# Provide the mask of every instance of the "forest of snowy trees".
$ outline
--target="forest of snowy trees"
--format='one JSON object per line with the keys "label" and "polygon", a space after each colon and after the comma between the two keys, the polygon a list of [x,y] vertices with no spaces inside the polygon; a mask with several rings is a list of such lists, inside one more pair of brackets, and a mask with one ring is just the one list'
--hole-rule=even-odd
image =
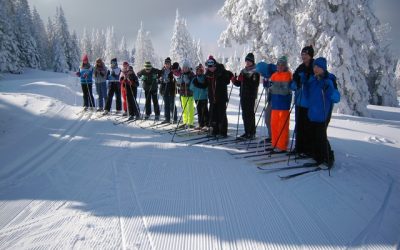
{"label": "forest of snowy trees", "polygon": [[276,62],[277,58],[283,55],[288,56],[292,71],[300,62],[300,51],[303,46],[313,44],[317,56],[323,56],[327,58],[329,66],[329,70],[337,76],[340,90],[342,94],[342,100],[337,106],[340,112],[348,114],[363,115],[367,114],[367,104],[394,106],[398,105],[396,89],[395,72],[396,62],[386,40],[388,29],[387,25],[382,25],[373,13],[368,0],[357,0],[353,1],[331,0],[326,1],[308,0],[291,1],[281,0],[250,1],[245,0],[226,0],[219,12],[228,22],[227,28],[222,32],[219,43],[225,46],[230,46],[233,42],[250,45],[257,56],[257,60],[263,59],[269,62]]}
{"label": "forest of snowy trees", "polygon": [[71,35],[67,23],[62,7],[57,8],[54,18],[48,18],[47,28],[36,9],[31,10],[27,0],[2,0],[0,11],[0,72],[21,73],[24,67],[34,68],[47,70],[49,69],[58,72],[62,72],[70,70],[75,70],[79,67],[80,53],[78,38],[75,32]]}
{"label": "forest of snowy trees", "polygon": [[[215,56],[231,71],[238,73],[244,64],[241,60],[250,51],[254,52],[257,61],[276,62],[277,58],[283,55],[288,56],[291,69],[294,70],[300,63],[300,51],[303,46],[313,44],[317,56],[327,57],[329,70],[337,76],[339,89],[342,95],[342,101],[336,106],[341,113],[360,115],[367,115],[367,104],[398,106],[396,87],[400,87],[400,67],[391,51],[387,35],[390,28],[387,24],[381,24],[372,11],[368,0],[343,1],[337,0],[318,1],[314,0],[300,0],[296,1],[278,0],[253,1],[247,0],[226,0],[218,13],[228,21],[228,25],[220,36],[219,43],[228,47],[234,44],[244,45],[244,51],[236,51],[231,55],[219,55]],[[64,72],[78,69],[82,54],[88,54],[91,63],[97,58],[103,58],[107,64],[113,57],[117,57],[119,62],[128,61],[134,65],[136,71],[141,69],[145,61],[151,61],[155,67],[161,67],[164,59],[155,54],[150,32],[145,30],[143,24],[138,28],[135,44],[127,44],[125,37],[117,38],[113,26],[102,29],[85,29],[79,39],[75,32],[70,33],[62,6],[56,8],[54,17],[48,18],[46,26],[36,9],[31,10],[27,0],[2,0],[0,11],[0,72],[22,73],[24,67]],[[170,45],[169,56],[175,61],[188,60],[193,67],[205,61],[200,40],[194,39],[190,33],[186,19],[180,16],[177,9]]]}

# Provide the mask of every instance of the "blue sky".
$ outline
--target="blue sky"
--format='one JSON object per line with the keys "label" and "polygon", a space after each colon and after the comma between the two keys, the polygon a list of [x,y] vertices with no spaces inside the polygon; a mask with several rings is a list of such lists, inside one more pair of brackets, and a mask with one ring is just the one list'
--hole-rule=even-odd
{"label": "blue sky", "polygon": [[[91,0],[28,0],[31,8],[36,7],[45,23],[47,23],[47,18],[54,15],[56,7],[61,5],[65,11],[70,28],[77,31],[78,35],[81,35],[84,28],[104,28],[108,26],[114,26],[116,33],[119,38],[124,34],[128,42],[128,46],[132,47],[141,21],[143,21],[144,28],[151,32],[152,41],[157,54],[163,56],[167,56],[173,29],[175,14],[175,10],[178,8],[181,15],[186,18],[190,32],[195,39],[201,39],[204,55],[221,53],[227,56],[231,51],[228,49],[218,48],[216,42],[220,34],[226,26],[226,22],[222,18],[217,15],[217,11],[223,6],[224,0],[206,0],[198,1],[178,0],[158,1],[152,0],[142,1],[120,0],[107,1]],[[390,35],[397,58],[400,58],[400,18],[397,11],[400,10],[400,0],[370,0],[377,16],[384,23],[389,23],[392,28]]]}

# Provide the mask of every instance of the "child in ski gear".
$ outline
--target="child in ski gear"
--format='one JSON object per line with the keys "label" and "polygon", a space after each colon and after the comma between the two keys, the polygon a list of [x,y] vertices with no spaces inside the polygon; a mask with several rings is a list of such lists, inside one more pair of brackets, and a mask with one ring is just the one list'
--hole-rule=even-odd
{"label": "child in ski gear", "polygon": [[127,103],[127,109],[130,121],[131,120],[135,118],[136,119],[140,119],[140,114],[139,107],[137,101],[137,87],[139,86],[139,82],[137,77],[134,71],[132,66],[129,66],[128,69],[127,73],[122,80],[125,82],[126,93]]}
{"label": "child in ski gear", "polygon": [[206,75],[205,83],[208,88],[208,95],[210,106],[210,119],[212,130],[212,136],[220,135],[226,138],[227,134],[228,124],[226,111],[227,107],[228,97],[227,88],[233,75],[230,71],[226,70],[223,64],[220,64],[210,55],[206,63],[207,68]]}
{"label": "child in ski gear", "polygon": [[93,68],[90,64],[88,58],[89,57],[85,54],[82,59],[82,63],[80,67],[78,72],[76,74],[80,79],[83,96],[84,110],[86,110],[90,107],[95,107],[94,99],[92,91],[92,87],[93,79],[92,81],[93,73]]}
{"label": "child in ski gear", "polygon": [[199,64],[196,68],[196,76],[194,77],[190,86],[190,89],[193,93],[193,97],[195,101],[197,109],[198,118],[199,126],[198,128],[201,129],[206,126],[208,126],[209,115],[208,106],[208,90],[206,84],[205,86],[205,81],[204,68],[202,64]]}
{"label": "child in ski gear", "polygon": [[310,128],[310,122],[308,118],[308,99],[305,93],[306,86],[309,79],[314,75],[313,70],[314,54],[314,50],[312,46],[307,46],[302,49],[301,53],[302,63],[295,71],[293,77],[293,81],[291,85],[291,89],[295,91],[295,105],[296,103],[295,112],[295,153],[301,155],[310,155],[311,151],[309,142],[311,129]]}
{"label": "child in ski gear", "polygon": [[194,75],[190,68],[189,62],[185,59],[182,64],[182,72],[180,76],[176,78],[177,85],[179,89],[179,91],[183,112],[182,117],[183,115],[183,125],[187,125],[185,126],[192,128],[194,127],[193,122],[194,124],[194,104],[193,93],[191,89],[190,88],[190,84],[194,76]]}
{"label": "child in ski gear", "polygon": [[271,85],[270,79],[272,74],[277,70],[275,64],[268,64],[265,62],[261,62],[256,65],[256,71],[260,73],[263,78],[263,86],[265,89],[265,93],[267,104],[264,110],[264,115],[265,123],[267,127],[268,131],[268,137],[264,140],[267,142],[271,142],[272,135],[271,126],[271,113],[272,109],[271,100],[271,94],[269,89]]}
{"label": "child in ski gear", "polygon": [[155,121],[159,120],[160,112],[160,108],[159,106],[157,93],[158,91],[158,85],[157,80],[161,75],[161,71],[155,68],[153,68],[151,62],[145,62],[144,67],[144,69],[143,69],[137,73],[138,78],[142,81],[142,85],[143,89],[145,92],[145,113],[146,111],[145,119],[148,119],[150,116],[152,111],[151,108],[151,101],[153,102],[155,117]]}
{"label": "child in ski gear", "polygon": [[331,168],[334,162],[334,155],[329,143],[327,136],[327,121],[332,105],[340,101],[340,93],[334,88],[332,80],[329,78],[329,74],[327,70],[327,62],[325,58],[321,57],[314,60],[313,65],[314,76],[309,79],[305,92],[308,98],[308,118],[310,121],[310,137],[311,153],[313,158],[317,164],[324,164]]}
{"label": "child in ski gear", "polygon": [[123,64],[121,71],[120,78],[121,89],[122,105],[124,111],[123,116],[127,116],[127,102],[126,83],[127,81],[126,76],[128,72],[129,64],[129,63],[125,61]]}
{"label": "child in ski gear", "polygon": [[176,84],[171,67],[171,60],[168,56],[164,62],[164,66],[162,70],[161,71],[161,76],[160,93],[163,98],[164,102],[164,113],[165,119],[162,123],[170,123],[171,121],[171,113],[173,117],[173,122],[176,123],[177,121],[177,111],[175,103],[176,88]]}
{"label": "child in ski gear", "polygon": [[111,69],[107,71],[108,87],[108,95],[104,114],[108,114],[110,111],[114,95],[115,93],[116,99],[116,109],[117,113],[120,113],[122,108],[121,95],[121,88],[119,78],[121,71],[122,70],[118,67],[117,58],[113,58],[110,63],[111,65]]}
{"label": "child in ski gear", "polygon": [[289,136],[289,111],[291,104],[291,100],[292,96],[289,86],[292,80],[292,75],[288,68],[288,64],[286,56],[283,56],[278,59],[277,66],[277,71],[271,77],[271,85],[270,89],[271,93],[271,100],[272,108],[271,115],[272,145],[276,151],[287,151],[288,142]]}
{"label": "child in ski gear", "polygon": [[107,98],[107,82],[106,84],[107,76],[107,68],[101,58],[96,59],[96,64],[94,68],[94,76],[97,94],[98,94],[98,107],[97,111],[102,111],[104,110],[104,106],[106,102]]}
{"label": "child in ski gear", "polygon": [[234,76],[231,80],[234,85],[240,88],[240,102],[242,110],[242,117],[244,124],[245,133],[240,137],[248,139],[253,139],[256,133],[255,120],[255,104],[257,97],[260,78],[260,74],[256,71],[254,55],[250,52],[245,58],[245,68],[241,70],[241,71],[238,77]]}

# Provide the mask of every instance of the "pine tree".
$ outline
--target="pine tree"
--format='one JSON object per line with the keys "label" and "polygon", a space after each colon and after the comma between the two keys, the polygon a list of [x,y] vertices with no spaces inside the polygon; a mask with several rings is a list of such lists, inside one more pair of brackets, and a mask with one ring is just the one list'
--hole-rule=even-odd
{"label": "pine tree", "polygon": [[3,0],[1,5],[0,12],[0,72],[6,72],[17,73],[21,72],[22,65],[20,61],[20,51],[17,42],[14,30],[13,18],[9,18],[15,16],[15,12],[12,0]]}
{"label": "pine tree", "polygon": [[120,61],[129,61],[130,57],[129,55],[129,51],[128,51],[126,42],[125,37],[122,37],[121,42],[119,48],[119,53],[118,57]]}
{"label": "pine tree", "polygon": [[33,29],[32,18],[29,5],[27,0],[14,0],[15,12],[15,16],[13,16],[13,26],[15,30],[17,44],[18,44],[20,52],[20,60],[24,66],[34,68],[38,68],[40,65],[39,52],[38,54],[37,45],[35,39],[33,36]]}
{"label": "pine tree", "polygon": [[86,28],[84,28],[82,37],[80,42],[80,46],[82,51],[82,54],[87,54],[90,61],[96,60],[93,57],[93,51],[92,47],[93,43],[93,38],[91,41],[89,34],[89,33]]}
{"label": "pine tree", "polygon": [[110,27],[106,29],[106,45],[104,57],[106,61],[106,62],[110,62],[112,58],[114,58],[118,56],[117,45],[113,26]]}
{"label": "pine tree", "polygon": [[51,68],[56,72],[65,72],[68,70],[68,66],[65,54],[64,55],[64,50],[61,45],[60,39],[57,32],[56,27],[51,18],[48,19],[47,30],[50,47],[51,58]]}
{"label": "pine tree", "polygon": [[194,40],[195,47],[196,49],[196,63],[195,65],[201,64],[200,63],[204,65],[205,60],[202,49],[201,44],[200,38],[197,42],[197,44]]}
{"label": "pine tree", "polygon": [[74,31],[71,38],[72,41],[71,42],[72,47],[71,50],[71,63],[72,71],[76,71],[79,69],[80,61],[81,49],[80,51],[79,41],[76,32]]}
{"label": "pine tree", "polygon": [[65,58],[68,66],[67,68],[68,70],[72,70],[74,64],[73,59],[71,54],[73,50],[72,45],[72,41],[70,33],[68,27],[64,12],[61,6],[56,9],[56,11],[55,24],[57,36],[60,43],[61,48],[60,48],[64,53]]}
{"label": "pine tree", "polygon": [[191,64],[193,66],[197,61],[196,49],[194,45],[193,40],[187,28],[187,24],[185,19],[180,18],[178,9],[176,13],[173,35],[171,39],[170,53],[172,61],[181,62],[184,60],[188,60]]}
{"label": "pine tree", "polygon": [[153,65],[154,66],[159,66],[153,64],[157,64],[157,62],[156,58],[154,54],[154,50],[150,36],[150,32],[145,32],[142,22],[140,28],[138,31],[138,33],[135,44],[135,61],[134,65],[135,71],[140,71],[143,67],[143,66],[146,61],[150,61]]}
{"label": "pine tree", "polygon": [[45,70],[49,68],[49,60],[50,62],[49,55],[49,45],[47,37],[48,37],[47,34],[44,23],[36,9],[37,8],[34,8],[32,14],[33,32],[33,36],[37,45],[37,49],[40,61],[40,68]]}
{"label": "pine tree", "polygon": [[97,29],[95,32],[92,32],[93,35],[93,33],[96,35],[92,36],[91,42],[93,55],[93,60],[100,58],[104,59],[105,51],[106,50],[105,47],[106,41],[105,32],[102,30]]}
{"label": "pine tree", "polygon": [[224,45],[231,45],[233,41],[243,44],[248,43],[252,44],[252,49],[259,59],[275,62],[277,57],[283,54],[288,55],[290,64],[294,69],[299,63],[300,49],[305,45],[313,44],[317,55],[327,57],[329,65],[328,69],[338,77],[337,81],[342,95],[342,100],[336,107],[343,113],[361,115],[367,114],[367,103],[390,105],[397,105],[394,87],[394,62],[388,50],[379,40],[380,23],[372,13],[368,0],[342,1],[318,1],[314,0],[282,1],[264,0],[266,1],[227,0],[219,13],[227,19],[229,23],[227,29],[220,35],[220,43]]}

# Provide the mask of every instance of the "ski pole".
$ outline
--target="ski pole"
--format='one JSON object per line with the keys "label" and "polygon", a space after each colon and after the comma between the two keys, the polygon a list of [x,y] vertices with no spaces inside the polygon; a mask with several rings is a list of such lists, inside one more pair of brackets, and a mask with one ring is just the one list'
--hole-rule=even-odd
{"label": "ski pole", "polygon": [[172,137],[171,142],[173,142],[175,136],[178,128],[181,121],[187,105],[189,98],[187,97],[186,101],[181,114],[179,121],[178,120],[177,125],[174,131],[174,133]]}

